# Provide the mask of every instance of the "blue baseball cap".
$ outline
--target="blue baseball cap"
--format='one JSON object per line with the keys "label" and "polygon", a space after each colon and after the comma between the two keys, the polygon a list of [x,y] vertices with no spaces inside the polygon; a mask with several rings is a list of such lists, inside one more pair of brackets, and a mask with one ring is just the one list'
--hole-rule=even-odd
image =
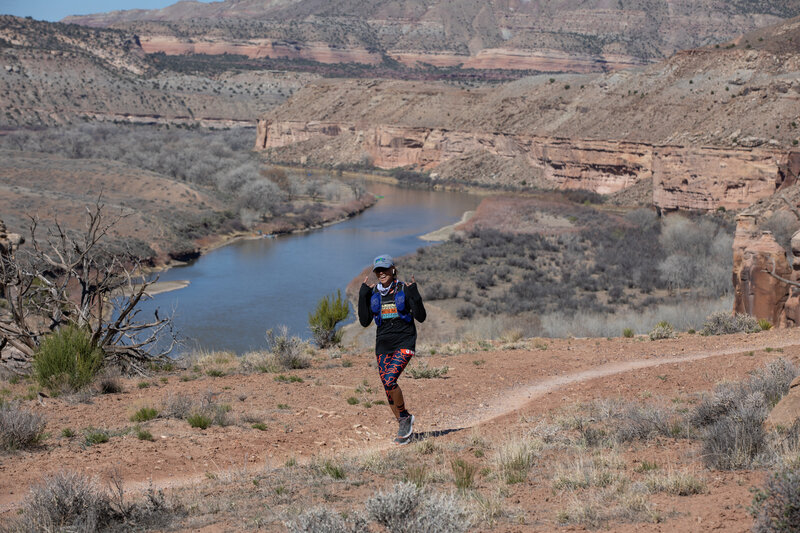
{"label": "blue baseball cap", "polygon": [[394,266],[393,260],[391,256],[387,255],[379,255],[374,259],[373,264],[373,270],[380,268],[389,268]]}

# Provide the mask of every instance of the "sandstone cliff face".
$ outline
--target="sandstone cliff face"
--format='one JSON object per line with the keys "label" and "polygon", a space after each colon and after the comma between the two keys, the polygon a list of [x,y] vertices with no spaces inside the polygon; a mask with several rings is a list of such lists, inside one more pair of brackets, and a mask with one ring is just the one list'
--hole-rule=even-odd
{"label": "sandstone cliff face", "polygon": [[383,169],[411,166],[430,171],[447,162],[462,159],[481,152],[503,159],[525,161],[530,168],[531,182],[543,180],[554,189],[583,189],[605,194],[616,192],[649,178],[653,179],[653,203],[662,209],[741,209],[773,193],[796,173],[798,154],[770,148],[715,149],[672,146],[656,146],[646,143],[569,139],[495,132],[467,132],[436,128],[419,128],[384,125],[369,125],[317,122],[261,120],[259,124],[256,149],[277,149],[316,139],[334,139],[345,134],[360,153],[368,155],[372,164]]}
{"label": "sandstone cliff face", "polygon": [[220,55],[225,54],[233,54],[244,55],[251,58],[279,58],[299,60],[309,60],[327,64],[348,63],[378,64],[383,60],[379,53],[371,52],[362,47],[334,48],[325,43],[320,42],[292,43],[276,41],[269,39],[255,39],[242,41],[183,39],[178,37],[155,35],[141,37],[141,47],[147,53],[163,52],[169,55],[198,54]]}
{"label": "sandstone cliff face", "polygon": [[761,319],[766,319],[775,325],[787,325],[781,323],[784,306],[789,296],[789,288],[787,284],[775,278],[768,273],[773,271],[776,275],[786,278],[793,272],[786,259],[785,250],[776,242],[771,233],[758,231],[755,217],[748,215],[740,215],[737,219],[737,226],[734,238],[733,282],[735,298],[734,303],[734,313],[746,313]]}
{"label": "sandstone cliff face", "polygon": [[[631,68],[645,64],[641,59],[630,55],[609,53],[605,54],[570,53],[554,49],[521,50],[510,48],[489,48],[481,50],[475,55],[460,54],[452,52],[434,52],[391,50],[385,52],[386,56],[406,66],[432,65],[438,67],[457,67],[473,69],[500,69],[584,73]],[[332,47],[326,42],[283,42],[270,39],[258,39],[238,40],[186,38],[166,35],[146,35],[141,37],[141,47],[147,53],[163,52],[169,55],[200,54],[218,55],[237,54],[256,59],[263,58],[298,60],[308,60],[326,64],[353,63],[376,65],[384,61],[381,53],[356,46]]]}
{"label": "sandstone cliff face", "polygon": [[665,209],[687,209],[712,210],[722,206],[728,209],[742,209],[758,199],[772,195],[783,180],[780,167],[789,159],[789,153],[771,149],[729,149],[673,147],[660,147],[653,161],[654,189],[654,204]]}

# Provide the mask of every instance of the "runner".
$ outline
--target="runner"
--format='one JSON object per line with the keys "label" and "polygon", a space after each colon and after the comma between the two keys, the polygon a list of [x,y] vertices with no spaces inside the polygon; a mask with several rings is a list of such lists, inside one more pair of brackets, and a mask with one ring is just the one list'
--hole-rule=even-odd
{"label": "runner", "polygon": [[417,335],[414,319],[422,323],[426,318],[426,312],[413,275],[409,284],[397,280],[397,271],[392,258],[386,254],[375,258],[373,262],[373,271],[378,281],[377,285],[368,285],[368,275],[359,290],[358,309],[359,321],[363,327],[368,327],[374,319],[376,326],[376,355],[379,374],[385,390],[388,402],[398,422],[399,427],[397,436],[394,440],[398,444],[405,444],[410,441],[413,431],[414,416],[406,409],[402,392],[396,381],[414,354]]}

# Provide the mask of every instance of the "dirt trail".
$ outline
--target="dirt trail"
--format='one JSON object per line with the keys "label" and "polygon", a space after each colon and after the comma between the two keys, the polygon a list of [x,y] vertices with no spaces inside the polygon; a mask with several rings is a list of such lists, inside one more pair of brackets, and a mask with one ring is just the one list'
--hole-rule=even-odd
{"label": "dirt trail", "polygon": [[[626,361],[619,363],[612,363],[590,369],[552,377],[525,386],[508,389],[497,395],[498,403],[494,408],[485,408],[473,418],[466,419],[465,424],[470,427],[490,422],[514,413],[540,397],[553,392],[568,385],[579,383],[645,368],[649,368],[667,364],[691,362],[713,357],[741,353],[741,348],[725,349],[699,352],[688,355],[667,357],[660,359]],[[753,345],[750,350],[762,350],[767,347],[783,349],[792,346],[800,346],[795,342],[788,342],[783,344]]]}
{"label": "dirt trail", "polygon": [[[0,458],[0,512],[5,513],[19,505],[29,486],[46,473],[63,468],[100,476],[119,465],[129,490],[180,487],[202,482],[210,471],[218,476],[242,470],[246,456],[248,472],[280,463],[291,456],[304,463],[321,454],[351,455],[390,449],[393,427],[384,407],[362,408],[365,399],[377,400],[383,394],[377,386],[371,353],[352,354],[350,364],[339,367],[321,362],[300,373],[305,382],[290,385],[278,382],[272,374],[240,375],[195,379],[185,382],[172,375],[168,382],[141,389],[134,380],[126,385],[124,394],[96,397],[91,405],[54,400],[36,408],[48,419],[48,431],[57,436],[63,428],[97,427],[114,428],[130,427],[129,415],[143,405],[156,405],[165,394],[193,396],[214,389],[221,401],[230,402],[235,416],[257,415],[269,425],[269,431],[258,431],[242,424],[199,431],[176,419],[157,419],[148,424],[156,442],[139,441],[133,436],[114,437],[107,445],[82,447],[75,440],[52,438],[44,449]],[[785,357],[800,358],[800,330],[717,337],[688,336],[656,343],[635,339],[547,339],[548,347],[532,339],[527,349],[479,350],[424,358],[431,364],[447,364],[452,369],[444,380],[406,380],[403,385],[419,419],[416,429],[421,438],[444,436],[457,431],[488,424],[504,426],[504,418],[534,406],[544,409],[564,404],[562,399],[549,394],[581,384],[586,400],[593,394],[606,394],[594,380],[619,375],[618,381],[630,381],[637,390],[655,386],[643,384],[644,374],[629,374],[658,366],[693,363],[692,371],[670,369],[691,385],[687,390],[707,390],[717,380],[742,374],[782,352]],[[362,404],[348,405],[347,396],[370,382],[371,393],[360,395]],[[677,393],[676,383],[656,381],[656,386],[672,387],[666,394]],[[717,356],[734,356],[719,362],[702,363]],[[736,374],[728,370],[734,363]]]}
{"label": "dirt trail", "polygon": [[[740,347],[725,349],[707,350],[681,356],[670,356],[658,359],[637,360],[606,364],[593,368],[550,377],[522,386],[517,386],[500,391],[494,396],[493,401],[487,398],[474,398],[476,404],[488,406],[476,408],[474,416],[463,418],[452,415],[448,417],[449,427],[457,427],[461,429],[468,429],[512,415],[538,399],[569,385],[588,382],[597,379],[642,369],[677,363],[692,362],[719,356],[733,355],[744,351]],[[181,479],[163,480],[166,482],[153,481],[154,486],[164,488],[190,485],[205,478],[205,475],[193,475]],[[750,345],[748,350],[783,349],[794,346],[800,347],[800,343],[794,340],[785,342],[770,342]],[[395,445],[388,440],[369,447],[355,447],[349,451],[361,454],[392,449]],[[145,490],[150,483],[139,483],[135,490]],[[302,458],[298,462],[307,463],[311,458]]]}

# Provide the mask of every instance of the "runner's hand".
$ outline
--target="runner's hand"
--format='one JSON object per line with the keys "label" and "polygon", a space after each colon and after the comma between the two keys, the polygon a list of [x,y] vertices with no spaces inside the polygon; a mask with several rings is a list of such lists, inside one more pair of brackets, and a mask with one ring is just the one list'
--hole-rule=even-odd
{"label": "runner's hand", "polygon": [[363,283],[368,286],[368,287],[373,288],[376,286],[368,284],[369,275],[365,276]]}
{"label": "runner's hand", "polygon": [[411,286],[415,284],[416,282],[414,275],[412,273],[411,277],[411,281],[410,283],[406,283],[406,286]]}

